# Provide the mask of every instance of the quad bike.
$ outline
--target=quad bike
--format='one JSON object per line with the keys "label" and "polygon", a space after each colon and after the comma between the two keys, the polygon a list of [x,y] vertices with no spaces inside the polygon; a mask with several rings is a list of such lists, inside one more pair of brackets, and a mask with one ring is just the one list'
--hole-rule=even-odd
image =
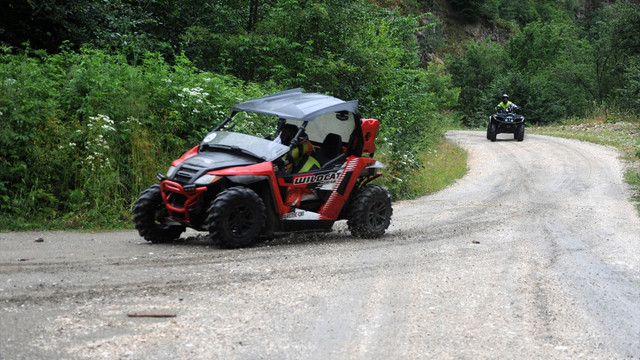
{"label": "quad bike", "polygon": [[514,133],[514,139],[518,141],[523,141],[525,132],[525,117],[515,113],[521,109],[517,106],[511,106],[503,111],[499,111],[495,114],[489,117],[489,122],[487,130],[487,139],[495,143],[497,134],[502,133]]}
{"label": "quad bike", "polygon": [[[166,175],[158,174],[158,182],[142,192],[133,209],[135,226],[141,236],[153,243],[174,241],[189,227],[199,231],[208,231],[211,239],[222,247],[231,248],[250,246],[258,239],[272,237],[275,233],[302,230],[330,230],[335,221],[346,219],[351,234],[356,237],[373,238],[382,236],[390,224],[392,209],[391,196],[385,188],[370,183],[381,175],[384,165],[373,158],[376,149],[375,140],[379,126],[378,119],[361,119],[357,101],[344,101],[331,96],[303,92],[298,88],[240,103],[231,109],[231,114],[197,145],[172,163]],[[276,135],[287,122],[298,126],[299,130],[290,146],[255,136],[223,130],[241,112],[271,115],[277,122]],[[286,171],[288,152],[300,143],[297,139],[308,141],[313,145],[320,169],[302,173],[290,173]]]}

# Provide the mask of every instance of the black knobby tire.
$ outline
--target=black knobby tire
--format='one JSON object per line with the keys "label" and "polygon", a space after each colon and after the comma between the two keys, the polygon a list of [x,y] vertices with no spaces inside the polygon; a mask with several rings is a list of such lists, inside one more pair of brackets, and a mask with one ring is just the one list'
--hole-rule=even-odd
{"label": "black knobby tire", "polygon": [[134,205],[133,212],[133,222],[140,235],[146,240],[155,243],[169,242],[179,238],[181,234],[185,231],[185,226],[179,225],[170,225],[165,222],[168,217],[168,213],[162,199],[161,190],[159,184],[155,184],[142,192]]}
{"label": "black knobby tire", "polygon": [[490,141],[494,142],[496,141],[497,131],[497,127],[495,123],[491,122],[488,127],[487,132],[487,137]]}
{"label": "black knobby tire", "polygon": [[524,124],[520,124],[522,125],[519,125],[517,130],[514,136],[516,140],[520,142],[524,140],[525,131],[525,127]]}
{"label": "black knobby tire", "polygon": [[265,224],[266,214],[266,209],[263,201],[254,191],[248,188],[240,187],[233,187],[222,192],[213,200],[209,208],[206,222],[211,238],[225,248],[236,248],[248,246],[254,243],[257,238],[260,234]]}
{"label": "black knobby tire", "polygon": [[380,186],[376,185],[366,185],[358,191],[349,208],[347,225],[351,233],[354,237],[369,238],[374,238],[382,236],[390,224],[392,213],[392,206],[391,197],[387,190]]}

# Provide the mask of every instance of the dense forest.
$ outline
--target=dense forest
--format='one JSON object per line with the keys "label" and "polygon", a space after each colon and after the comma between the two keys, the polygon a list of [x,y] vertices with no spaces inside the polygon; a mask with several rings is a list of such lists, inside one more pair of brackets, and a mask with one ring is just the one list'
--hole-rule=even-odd
{"label": "dense forest", "polygon": [[[421,164],[415,155],[439,142],[444,128],[453,125],[484,127],[487,115],[505,91],[523,109],[529,122],[546,124],[599,111],[636,115],[640,114],[640,6],[638,1],[546,0],[433,0],[72,0],[1,0],[0,27],[0,229],[30,228],[51,219],[49,226],[60,228],[107,227],[130,222],[130,204],[174,158],[195,144],[227,114],[228,108],[239,101],[299,86],[308,91],[327,93],[347,100],[358,99],[364,116],[381,119],[380,141],[391,174],[386,181],[395,198],[403,198],[403,178]],[[266,135],[266,125],[248,121],[246,131]]]}

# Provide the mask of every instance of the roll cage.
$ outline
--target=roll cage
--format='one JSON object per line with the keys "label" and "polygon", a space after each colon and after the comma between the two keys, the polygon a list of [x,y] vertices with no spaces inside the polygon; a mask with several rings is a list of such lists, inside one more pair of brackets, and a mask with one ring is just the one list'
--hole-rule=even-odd
{"label": "roll cage", "polygon": [[244,112],[271,115],[278,118],[277,132],[279,132],[284,124],[289,123],[298,126],[299,130],[296,139],[304,132],[312,143],[321,144],[329,133],[340,136],[346,155],[362,156],[364,141],[361,120],[361,116],[358,110],[358,100],[346,101],[328,95],[313,93],[303,93],[301,88],[297,88],[250,100],[233,106],[230,113],[221,124],[216,127],[214,131],[222,130],[233,118],[237,113]]}

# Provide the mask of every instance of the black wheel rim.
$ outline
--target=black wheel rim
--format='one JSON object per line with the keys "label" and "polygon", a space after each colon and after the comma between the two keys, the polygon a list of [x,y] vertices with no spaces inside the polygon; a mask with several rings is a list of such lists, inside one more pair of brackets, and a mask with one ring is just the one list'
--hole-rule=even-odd
{"label": "black wheel rim", "polygon": [[383,201],[377,201],[373,204],[369,213],[369,224],[375,229],[382,227],[385,223],[387,219],[387,204]]}
{"label": "black wheel rim", "polygon": [[238,205],[229,215],[227,221],[229,229],[232,234],[237,237],[241,237],[250,232],[253,227],[255,223],[255,217],[253,212],[250,207],[243,205]]}

